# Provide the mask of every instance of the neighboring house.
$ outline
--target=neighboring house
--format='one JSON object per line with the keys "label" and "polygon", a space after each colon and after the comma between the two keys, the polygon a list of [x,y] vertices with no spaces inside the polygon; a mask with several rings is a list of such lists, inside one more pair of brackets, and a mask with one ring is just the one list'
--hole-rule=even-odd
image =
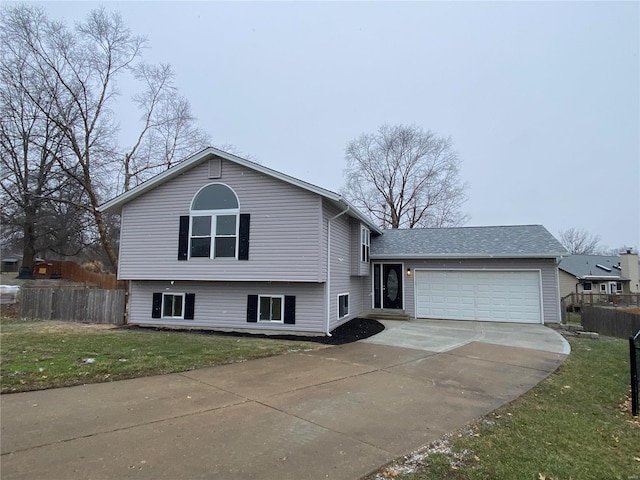
{"label": "neighboring house", "polygon": [[[279,331],[326,334],[347,321],[375,308],[400,310],[411,316],[543,323],[559,322],[558,280],[554,262],[566,252],[542,226],[489,227],[384,231],[338,194],[213,148],[207,148],[141,185],[102,205],[102,211],[121,214],[118,279],[130,281],[128,320],[130,324],[169,325],[237,330]],[[437,309],[438,302],[447,304]]]}
{"label": "neighboring house", "polygon": [[638,255],[630,251],[616,256],[590,255],[571,255],[562,259],[558,266],[560,273],[560,291],[563,298],[572,293],[614,294],[631,293],[639,293],[639,278]]}

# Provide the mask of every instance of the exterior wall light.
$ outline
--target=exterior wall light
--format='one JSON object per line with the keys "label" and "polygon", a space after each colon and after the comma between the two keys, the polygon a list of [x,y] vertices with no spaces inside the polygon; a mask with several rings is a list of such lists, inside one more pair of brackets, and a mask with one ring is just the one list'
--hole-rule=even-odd
{"label": "exterior wall light", "polygon": [[411,268],[407,268],[406,274],[408,275],[406,276],[411,276],[412,274]]}

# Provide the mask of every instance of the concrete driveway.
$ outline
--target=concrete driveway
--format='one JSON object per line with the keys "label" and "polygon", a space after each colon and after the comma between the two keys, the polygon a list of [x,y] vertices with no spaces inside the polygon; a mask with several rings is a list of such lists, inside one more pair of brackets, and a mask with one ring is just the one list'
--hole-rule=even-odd
{"label": "concrete driveway", "polygon": [[543,326],[507,325],[470,322],[413,322],[384,322],[388,329],[367,341],[188,372],[107,383],[1,396],[2,479],[170,478],[175,479],[216,478],[233,479],[357,479],[395,458],[441,437],[526,392],[560,365],[569,349],[561,335]]}

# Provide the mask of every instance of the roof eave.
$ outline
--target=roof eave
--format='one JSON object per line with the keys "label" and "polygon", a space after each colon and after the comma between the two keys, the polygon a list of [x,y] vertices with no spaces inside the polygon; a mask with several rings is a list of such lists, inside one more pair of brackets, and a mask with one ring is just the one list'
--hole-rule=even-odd
{"label": "roof eave", "polygon": [[123,205],[150,190],[164,183],[186,171],[196,164],[215,156],[225,159],[297,186],[335,201],[341,201],[342,197],[335,193],[325,189],[290,176],[256,163],[212,147],[207,148],[195,154],[181,162],[177,165],[159,174],[143,183],[105,203],[99,207],[99,210],[111,213],[118,213]]}
{"label": "roof eave", "polygon": [[371,254],[370,258],[374,260],[389,259],[492,259],[499,258],[508,259],[512,258],[519,259],[527,258],[550,259],[556,259],[567,255],[566,254],[558,253],[530,254],[476,254],[443,253],[439,254]]}
{"label": "roof eave", "polygon": [[628,280],[623,277],[619,276],[594,275],[587,275],[580,277],[576,277],[576,278],[584,280],[595,280],[599,279],[610,280],[614,280],[623,281]]}
{"label": "roof eave", "polygon": [[338,203],[348,206],[353,216],[365,223],[369,228],[379,234],[383,233],[382,231],[341,195],[272,169],[212,147],[207,148],[193,155],[177,165],[157,175],[149,180],[101,205],[98,209],[103,212],[117,214],[121,212],[122,206],[150,190],[166,182],[188,170],[194,165],[205,160],[210,157],[215,156],[222,158],[252,169],[322,196]]}

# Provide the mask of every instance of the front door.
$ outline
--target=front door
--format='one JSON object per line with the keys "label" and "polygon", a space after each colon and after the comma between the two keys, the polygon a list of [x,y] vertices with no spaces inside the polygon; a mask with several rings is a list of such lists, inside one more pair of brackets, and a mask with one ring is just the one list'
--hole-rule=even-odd
{"label": "front door", "polygon": [[403,309],[403,271],[402,264],[374,264],[374,308],[399,309]]}

